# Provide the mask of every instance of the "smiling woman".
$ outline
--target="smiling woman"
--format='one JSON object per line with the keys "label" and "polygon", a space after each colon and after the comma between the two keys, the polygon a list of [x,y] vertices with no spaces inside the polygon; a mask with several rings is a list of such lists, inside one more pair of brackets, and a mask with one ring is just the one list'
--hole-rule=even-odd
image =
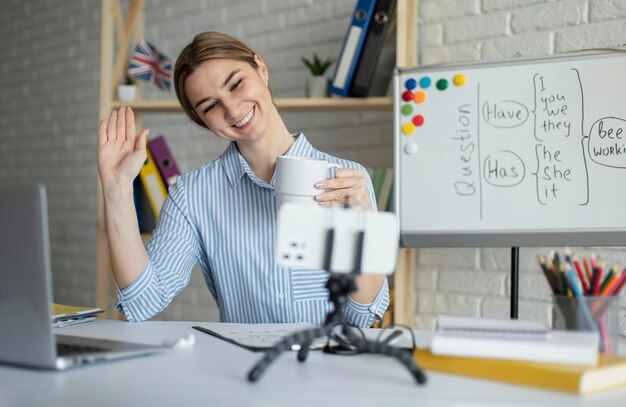
{"label": "smiling woman", "polygon": [[[160,312],[188,284],[193,266],[199,263],[209,290],[217,301],[222,322],[256,323],[307,322],[322,324],[331,307],[324,284],[328,274],[323,270],[307,271],[308,283],[298,285],[303,271],[278,266],[275,261],[275,227],[277,207],[274,192],[274,175],[277,157],[283,155],[321,158],[339,166],[332,179],[321,180],[314,185],[320,190],[315,200],[322,206],[345,204],[371,209],[375,208],[372,184],[364,168],[357,163],[331,156],[314,148],[302,133],[293,133],[288,130],[274,105],[269,87],[269,70],[263,58],[241,42],[223,33],[208,32],[197,35],[183,50],[176,63],[174,80],[178,101],[192,121],[231,143],[219,158],[181,177],[171,186],[151,241],[145,250],[138,230],[133,201],[132,184],[145,159],[148,130],[136,131],[134,113],[123,106],[99,126],[98,168],[103,187],[106,226],[114,277],[119,288],[117,306],[131,322],[148,319]],[[357,281],[358,289],[342,307],[350,323],[356,326],[369,326],[382,316],[389,303],[387,280],[381,276],[360,276]]]}

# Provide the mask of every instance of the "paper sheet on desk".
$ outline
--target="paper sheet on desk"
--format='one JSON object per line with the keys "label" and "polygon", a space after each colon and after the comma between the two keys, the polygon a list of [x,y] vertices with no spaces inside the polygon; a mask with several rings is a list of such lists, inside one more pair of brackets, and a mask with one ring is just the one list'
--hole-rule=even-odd
{"label": "paper sheet on desk", "polygon": [[[298,331],[314,328],[319,326],[313,324],[303,323],[267,324],[247,324],[225,323],[204,323],[198,328],[203,328],[203,332],[251,350],[264,350],[272,347],[286,337]],[[312,343],[312,348],[322,347],[326,342],[326,338],[319,338]]]}

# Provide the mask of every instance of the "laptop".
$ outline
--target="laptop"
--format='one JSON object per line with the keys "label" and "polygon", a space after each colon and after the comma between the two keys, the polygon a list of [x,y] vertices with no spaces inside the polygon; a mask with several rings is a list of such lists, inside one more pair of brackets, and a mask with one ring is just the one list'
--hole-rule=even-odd
{"label": "laptop", "polygon": [[155,353],[164,350],[164,347],[115,341],[68,336],[53,333],[51,318],[52,290],[46,190],[42,184],[0,185],[0,328],[0,363],[48,369],[62,370],[70,367],[92,363]]}

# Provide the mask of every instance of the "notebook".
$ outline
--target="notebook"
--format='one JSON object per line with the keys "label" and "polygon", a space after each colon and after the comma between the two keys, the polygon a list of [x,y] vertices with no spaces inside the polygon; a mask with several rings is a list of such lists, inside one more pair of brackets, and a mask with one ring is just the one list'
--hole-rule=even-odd
{"label": "notebook", "polygon": [[52,292],[46,190],[42,184],[0,185],[0,259],[0,326],[2,330],[0,337],[0,363],[58,370],[84,364],[161,352],[163,347],[99,339],[93,339],[54,334],[50,321],[51,316]]}
{"label": "notebook", "polygon": [[449,336],[471,337],[480,338],[544,340],[549,339],[551,332],[546,325],[539,321],[512,319],[507,320],[503,319],[494,319],[444,315],[440,315],[437,319],[437,325],[436,329],[438,334]]}
{"label": "notebook", "polygon": [[510,320],[496,320],[462,317],[440,316],[437,323],[437,330],[431,341],[431,352],[438,355],[459,356],[570,364],[593,366],[598,363],[598,349],[599,337],[596,332],[556,331],[549,330],[544,324],[536,321]]}

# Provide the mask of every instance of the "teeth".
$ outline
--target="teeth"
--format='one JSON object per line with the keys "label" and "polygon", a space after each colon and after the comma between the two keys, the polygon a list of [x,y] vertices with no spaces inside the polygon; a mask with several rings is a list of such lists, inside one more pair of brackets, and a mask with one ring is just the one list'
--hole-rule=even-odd
{"label": "teeth", "polygon": [[235,127],[241,127],[248,123],[253,116],[254,114],[254,107],[240,122],[236,123],[235,122]]}

